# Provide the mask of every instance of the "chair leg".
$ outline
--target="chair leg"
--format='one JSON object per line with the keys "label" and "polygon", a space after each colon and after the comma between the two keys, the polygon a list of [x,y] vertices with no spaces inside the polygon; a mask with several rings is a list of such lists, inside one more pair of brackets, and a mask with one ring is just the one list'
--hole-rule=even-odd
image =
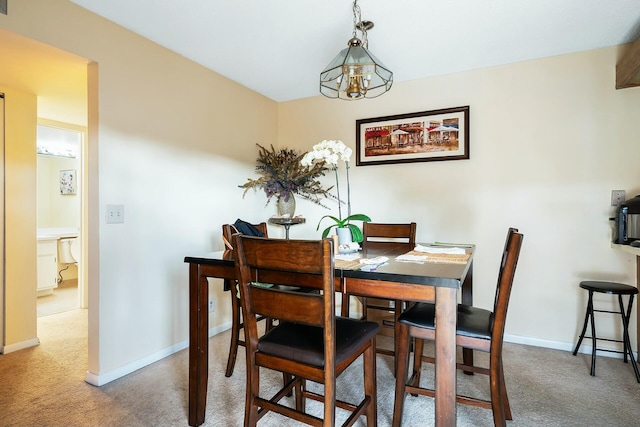
{"label": "chair leg", "polygon": [[[424,340],[422,339],[415,338],[414,343],[414,352],[413,367],[412,376],[413,380],[410,386],[418,387],[420,383],[422,363],[422,359],[424,347]],[[411,343],[409,341],[409,346]]]}
{"label": "chair leg", "polygon": [[258,420],[258,411],[259,409],[256,403],[256,397],[258,397],[260,388],[259,385],[260,381],[259,374],[260,376],[259,368],[255,363],[251,363],[247,359],[247,378],[246,393],[245,414],[244,427],[256,427]]}
{"label": "chair leg", "polygon": [[346,293],[342,293],[341,310],[341,316],[347,318],[349,317],[350,313],[350,295]]}
{"label": "chair leg", "polygon": [[510,407],[505,381],[503,365],[501,359],[500,368],[501,392],[502,396],[505,416],[508,421],[513,419]]}
{"label": "chair leg", "polygon": [[[225,375],[227,377],[231,377],[233,373],[235,365],[239,343],[240,321],[240,308],[239,299],[237,298],[235,286],[231,286],[230,292],[232,301],[232,317],[231,338],[228,358]],[[231,281],[234,285],[235,282]]]}
{"label": "chair leg", "polygon": [[306,379],[299,377],[297,377],[296,384],[294,388],[295,392],[295,400],[296,410],[300,412],[306,412],[306,400],[304,394],[306,391]]}
{"label": "chair leg", "polygon": [[367,297],[361,297],[362,309],[362,315],[360,319],[363,320],[367,320],[368,309],[367,308]]}
{"label": "chair leg", "polygon": [[493,414],[494,424],[495,427],[506,427],[506,421],[504,399],[502,394],[503,384],[501,359],[499,354],[494,354],[492,353],[490,357],[490,385],[491,405]]}
{"label": "chair leg", "polygon": [[400,427],[402,423],[403,411],[405,396],[408,366],[409,352],[409,339],[408,326],[404,325],[400,325],[400,327],[396,329],[397,335],[395,338],[398,343],[398,351],[396,354],[396,374],[395,395],[393,415],[393,419],[392,423],[393,427]]}
{"label": "chair leg", "polygon": [[365,396],[369,396],[371,400],[366,410],[367,427],[377,427],[377,396],[376,385],[377,381],[376,376],[376,342],[375,335],[370,346],[364,353],[363,357],[364,373],[364,390]]}

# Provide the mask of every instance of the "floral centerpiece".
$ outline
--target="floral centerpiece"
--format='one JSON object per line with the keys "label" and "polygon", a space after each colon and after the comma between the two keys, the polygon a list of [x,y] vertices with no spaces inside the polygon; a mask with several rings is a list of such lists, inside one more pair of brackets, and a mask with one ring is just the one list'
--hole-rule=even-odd
{"label": "floral centerpiece", "polygon": [[[325,140],[315,145],[314,144],[312,151],[308,152],[302,159],[302,165],[309,167],[315,164],[328,164],[330,168],[335,174],[339,217],[328,215],[323,216],[318,223],[317,231],[325,218],[331,219],[334,223],[323,230],[322,234],[322,238],[326,238],[328,234],[333,227],[340,229],[349,229],[353,242],[361,242],[363,238],[362,232],[358,226],[350,222],[353,221],[365,221],[370,222],[371,220],[367,215],[361,214],[351,214],[349,173],[352,150],[341,141]],[[342,216],[338,170],[339,159],[345,162],[347,190],[347,216],[343,218]]]}
{"label": "floral centerpiece", "polygon": [[[243,198],[249,189],[260,189],[264,191],[267,197],[267,205],[274,196],[278,202],[290,203],[294,202],[294,194],[321,206],[326,207],[322,202],[322,197],[332,197],[329,192],[333,187],[323,188],[318,178],[322,176],[329,170],[324,162],[319,162],[312,165],[305,165],[300,161],[306,153],[301,153],[295,150],[283,148],[277,150],[272,146],[268,149],[256,143],[259,150],[255,171],[263,175],[256,179],[249,178],[246,183],[238,187],[245,189]],[[293,212],[288,213],[293,217]],[[280,216],[284,214],[279,211]],[[295,209],[295,202],[292,207]]]}

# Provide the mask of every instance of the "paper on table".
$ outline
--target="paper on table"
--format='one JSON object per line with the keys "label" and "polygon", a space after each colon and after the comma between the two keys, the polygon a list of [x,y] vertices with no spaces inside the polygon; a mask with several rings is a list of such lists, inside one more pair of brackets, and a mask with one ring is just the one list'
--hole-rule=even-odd
{"label": "paper on table", "polygon": [[396,257],[396,260],[401,261],[422,262],[426,260],[427,256],[427,255],[422,256],[420,255],[416,255],[404,254]]}
{"label": "paper on table", "polygon": [[435,254],[464,255],[466,252],[464,248],[454,247],[432,247],[420,245],[416,245],[413,251]]}
{"label": "paper on table", "polygon": [[388,261],[388,258],[384,256],[380,256],[373,258],[368,258],[370,259],[364,258],[360,259],[360,263],[363,264],[374,265],[378,265]]}

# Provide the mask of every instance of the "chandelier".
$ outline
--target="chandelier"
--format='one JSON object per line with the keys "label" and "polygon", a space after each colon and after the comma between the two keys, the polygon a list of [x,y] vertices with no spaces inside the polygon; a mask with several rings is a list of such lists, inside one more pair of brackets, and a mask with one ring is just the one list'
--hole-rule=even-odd
{"label": "chandelier", "polygon": [[[353,36],[347,43],[348,47],[342,50],[320,74],[320,91],[325,97],[349,100],[355,100],[365,98],[373,98],[381,95],[391,88],[393,81],[393,73],[368,50],[367,32],[373,28],[373,21],[361,21],[361,12],[356,0],[353,1]],[[357,38],[357,31],[361,32],[361,38]]]}

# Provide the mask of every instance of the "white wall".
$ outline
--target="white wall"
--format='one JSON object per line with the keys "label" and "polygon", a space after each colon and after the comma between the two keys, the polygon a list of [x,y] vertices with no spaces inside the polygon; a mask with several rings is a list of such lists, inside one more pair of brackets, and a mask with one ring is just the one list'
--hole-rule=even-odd
{"label": "white wall", "polygon": [[[419,241],[473,242],[478,245],[474,269],[474,303],[489,308],[493,301],[500,252],[509,226],[518,227],[525,235],[506,330],[511,340],[565,348],[571,347],[582,324],[587,295],[577,287],[581,279],[609,279],[635,284],[635,257],[611,249],[610,190],[625,189],[629,198],[640,193],[640,119],[640,87],[615,91],[615,67],[620,48],[611,48],[395,84],[389,93],[371,100],[345,102],[316,97],[279,104],[280,145],[307,150],[322,139],[340,139],[355,150],[355,120],[360,119],[470,105],[470,160],[355,167],[351,169],[353,211],[369,214],[375,222],[416,220]],[[297,236],[316,236],[316,221],[326,212],[302,200],[298,204],[309,219],[306,225],[291,230]],[[619,327],[619,319],[604,317],[597,326],[603,336]],[[632,339],[635,343],[635,314],[631,323]],[[602,299],[606,303],[614,301],[609,296]]]}

